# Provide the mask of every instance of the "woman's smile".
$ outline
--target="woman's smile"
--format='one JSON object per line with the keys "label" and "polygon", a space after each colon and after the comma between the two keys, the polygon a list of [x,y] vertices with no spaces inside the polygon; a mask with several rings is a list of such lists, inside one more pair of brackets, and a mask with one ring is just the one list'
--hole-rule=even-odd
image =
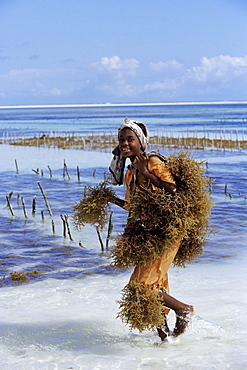
{"label": "woman's smile", "polygon": [[141,153],[141,146],[140,142],[138,138],[132,130],[128,129],[124,129],[120,132],[119,137],[119,147],[124,157],[129,158],[130,158],[132,162],[135,158],[137,156]]}

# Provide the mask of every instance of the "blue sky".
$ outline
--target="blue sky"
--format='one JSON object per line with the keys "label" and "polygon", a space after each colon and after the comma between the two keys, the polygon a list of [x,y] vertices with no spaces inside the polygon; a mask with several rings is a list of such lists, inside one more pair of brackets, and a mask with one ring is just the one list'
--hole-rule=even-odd
{"label": "blue sky", "polygon": [[159,102],[247,100],[247,0],[0,0],[0,106],[11,105],[56,104]]}

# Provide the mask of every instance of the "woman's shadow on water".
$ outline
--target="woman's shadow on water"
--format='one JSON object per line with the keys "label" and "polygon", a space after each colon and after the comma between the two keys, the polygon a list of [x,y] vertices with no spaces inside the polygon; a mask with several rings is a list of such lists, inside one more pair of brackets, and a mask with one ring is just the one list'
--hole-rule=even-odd
{"label": "woman's shadow on water", "polygon": [[34,324],[6,324],[2,323],[0,340],[5,348],[11,351],[25,351],[31,348],[37,350],[52,351],[57,350],[74,351],[78,351],[81,353],[92,353],[113,354],[115,348],[117,354],[119,353],[119,349],[124,342],[135,341],[132,337],[127,334],[122,332],[120,327],[118,333],[115,327],[106,329],[104,321],[98,321],[90,322],[86,321],[82,322],[74,321],[65,321],[61,322],[57,322]]}
{"label": "woman's shadow on water", "polygon": [[[98,354],[119,354],[119,349],[123,350],[124,348],[133,347],[143,347],[153,345],[165,345],[165,342],[161,343],[155,332],[147,332],[140,334],[130,333],[120,325],[106,328],[105,321],[93,321],[95,322],[85,321],[81,322],[75,321],[65,321],[61,322],[57,322],[34,324],[1,324],[1,342],[7,349],[17,351],[26,351],[31,348],[40,351],[53,351],[55,350],[85,353]],[[192,323],[188,330],[188,335],[192,335],[200,333],[203,338],[215,338],[219,336],[222,328],[217,325],[205,320],[198,316],[194,316]],[[168,339],[167,344],[172,343]]]}

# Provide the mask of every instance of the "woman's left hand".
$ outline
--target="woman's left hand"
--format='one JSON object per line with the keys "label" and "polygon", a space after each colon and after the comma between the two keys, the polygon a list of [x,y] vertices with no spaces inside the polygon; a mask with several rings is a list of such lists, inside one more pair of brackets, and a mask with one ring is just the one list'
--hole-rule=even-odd
{"label": "woman's left hand", "polygon": [[147,166],[148,164],[148,157],[146,153],[144,152],[142,153],[136,157],[137,168],[140,173],[147,172],[148,170]]}

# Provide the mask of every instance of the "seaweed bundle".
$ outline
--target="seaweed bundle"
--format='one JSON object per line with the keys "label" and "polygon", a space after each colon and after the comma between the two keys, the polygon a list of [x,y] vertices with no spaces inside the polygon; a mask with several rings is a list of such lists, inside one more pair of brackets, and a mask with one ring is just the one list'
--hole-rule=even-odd
{"label": "seaweed bundle", "polygon": [[115,193],[110,186],[107,186],[107,182],[103,181],[105,182],[100,183],[94,187],[90,186],[85,186],[84,193],[82,198],[73,208],[73,215],[72,220],[75,228],[79,229],[87,223],[102,229],[107,223],[107,217],[109,213],[110,209],[110,202],[115,198]]}
{"label": "seaweed bundle", "polygon": [[131,199],[129,219],[124,231],[117,239],[111,254],[113,260],[112,265],[118,268],[123,268],[136,265],[142,263],[147,263],[152,260],[160,258],[164,251],[172,247],[177,240],[182,239],[182,244],[178,251],[173,263],[178,266],[184,267],[186,263],[192,262],[196,257],[202,253],[206,238],[208,234],[208,224],[212,203],[207,190],[209,185],[210,180],[206,177],[203,162],[198,162],[193,159],[185,152],[179,152],[178,155],[172,155],[167,158],[166,165],[171,172],[177,184],[177,191],[175,195],[170,194],[161,189],[157,189],[153,193],[148,183],[137,189]]}
{"label": "seaweed bundle", "polygon": [[182,195],[183,201],[183,207],[184,217],[188,221],[187,229],[183,237],[182,244],[177,253],[173,263],[178,266],[183,267],[186,263],[190,263],[203,252],[203,247],[210,232],[209,225],[209,219],[212,207],[212,202],[209,191],[211,179],[205,175],[205,167],[203,161],[197,162],[186,153],[182,151],[176,156],[173,155],[169,157],[168,167],[173,175],[177,185],[178,192],[178,196]]}
{"label": "seaweed bundle", "polygon": [[151,289],[147,286],[141,284],[134,281],[132,281],[122,290],[123,296],[122,300],[118,302],[120,306],[120,311],[117,316],[122,319],[125,324],[129,324],[131,329],[137,329],[141,332],[145,330],[152,330],[156,328],[161,326],[164,322],[164,307],[163,302],[161,297],[157,295],[157,291]]}

